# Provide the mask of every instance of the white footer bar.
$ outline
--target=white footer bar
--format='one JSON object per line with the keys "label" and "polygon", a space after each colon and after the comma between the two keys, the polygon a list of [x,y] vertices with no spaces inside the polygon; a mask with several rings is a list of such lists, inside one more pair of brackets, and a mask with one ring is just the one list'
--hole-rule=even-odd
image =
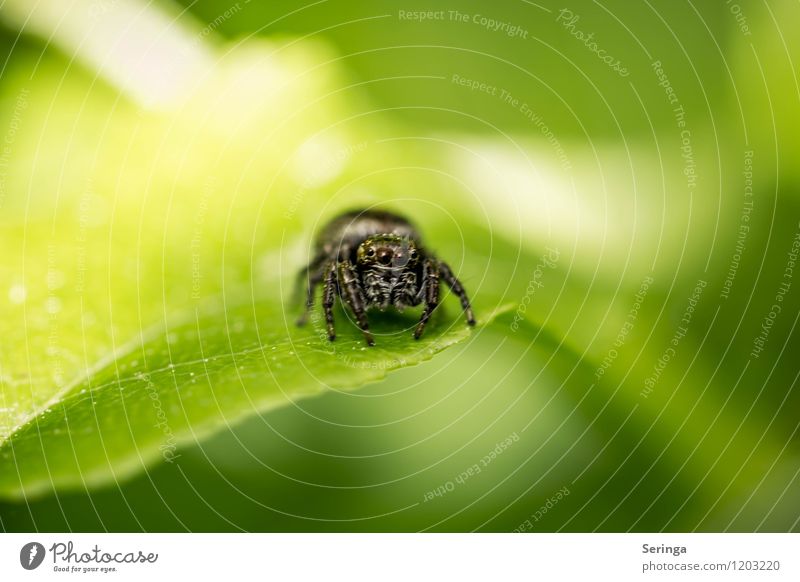
{"label": "white footer bar", "polygon": [[0,539],[0,580],[175,580],[177,576],[224,576],[226,580],[331,580],[335,581],[482,580],[765,580],[773,581],[800,580],[800,535],[796,534],[1,534]]}

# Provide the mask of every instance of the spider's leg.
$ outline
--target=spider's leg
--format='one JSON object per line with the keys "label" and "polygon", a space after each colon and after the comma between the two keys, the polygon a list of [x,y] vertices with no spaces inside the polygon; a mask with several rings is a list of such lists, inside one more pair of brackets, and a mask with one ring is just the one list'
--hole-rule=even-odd
{"label": "spider's leg", "polygon": [[306,298],[304,311],[297,321],[297,325],[302,326],[307,322],[308,314],[314,302],[314,293],[316,285],[320,283],[324,277],[325,271],[323,267],[324,255],[319,253],[312,261],[309,265],[298,272],[292,302],[295,305],[299,305],[304,285]]}
{"label": "spider's leg", "polygon": [[313,306],[316,286],[322,282],[326,274],[326,269],[317,269],[316,271],[307,274],[301,271],[301,275],[305,275],[306,279],[306,300],[304,304],[304,308],[302,313],[295,323],[299,326],[306,325],[309,314]]}
{"label": "spider's leg", "polygon": [[421,290],[424,294],[425,307],[415,331],[414,336],[416,340],[420,338],[431,315],[438,304],[439,298],[439,272],[434,259],[427,259],[423,265],[422,285]]}
{"label": "spider's leg", "polygon": [[373,346],[375,342],[373,337],[369,330],[368,321],[366,315],[366,302],[361,289],[358,284],[358,276],[353,265],[348,259],[339,263],[339,279],[341,287],[341,293],[343,298],[354,314],[358,324],[364,335],[366,341],[369,346]]}
{"label": "spider's leg", "polygon": [[333,341],[336,337],[332,310],[337,292],[336,262],[330,261],[322,272],[324,281],[322,305],[326,321],[329,341]]}
{"label": "spider's leg", "polygon": [[475,322],[474,315],[468,298],[466,292],[460,282],[452,272],[449,266],[443,262],[439,262],[439,271],[442,278],[445,282],[459,298],[469,325],[474,326]]}

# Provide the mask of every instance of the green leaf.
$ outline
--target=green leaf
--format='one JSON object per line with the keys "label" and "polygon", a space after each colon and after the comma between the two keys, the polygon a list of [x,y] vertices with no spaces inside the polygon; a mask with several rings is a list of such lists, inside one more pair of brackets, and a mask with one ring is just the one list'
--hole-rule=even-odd
{"label": "green leaf", "polygon": [[[318,322],[300,330],[293,325],[292,315],[275,302],[265,302],[196,315],[175,325],[149,332],[144,340],[126,348],[83,379],[65,388],[0,445],[0,496],[35,495],[54,488],[89,487],[125,477],[162,458],[169,462],[180,456],[179,445],[196,440],[243,419],[330,390],[350,390],[381,379],[391,370],[416,364],[469,337],[470,330],[456,310],[439,314],[418,342],[411,335],[416,320],[412,315],[375,318],[376,347],[367,348],[359,331],[339,312],[338,339],[330,343]],[[493,319],[491,313],[481,323]]]}

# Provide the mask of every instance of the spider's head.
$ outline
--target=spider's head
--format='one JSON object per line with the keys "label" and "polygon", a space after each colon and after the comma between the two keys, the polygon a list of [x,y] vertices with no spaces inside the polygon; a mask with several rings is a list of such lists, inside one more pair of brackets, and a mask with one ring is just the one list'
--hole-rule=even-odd
{"label": "spider's head", "polygon": [[386,234],[369,236],[357,249],[357,264],[363,268],[373,268],[396,271],[414,267],[420,259],[421,253],[412,240],[396,235]]}

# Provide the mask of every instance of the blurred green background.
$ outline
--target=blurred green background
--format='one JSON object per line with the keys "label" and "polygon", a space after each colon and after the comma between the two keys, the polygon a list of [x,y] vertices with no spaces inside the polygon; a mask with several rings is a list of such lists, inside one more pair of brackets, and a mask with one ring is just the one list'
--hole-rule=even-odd
{"label": "blurred green background", "polygon": [[[791,531],[800,529],[800,467],[797,341],[800,289],[794,270],[800,232],[800,100],[797,2],[526,2],[259,2],[89,0],[70,3],[7,1],[0,10],[0,187],[0,410],[0,528],[7,531]],[[403,212],[418,222],[428,244],[456,268],[485,323],[462,342],[456,301],[448,298],[439,326],[454,345],[422,357],[397,330],[412,319],[375,316],[391,350],[372,353],[353,350],[362,369],[410,352],[408,364],[385,375],[330,373],[324,339],[293,329],[289,290],[316,228],[343,208],[377,205]],[[149,430],[155,420],[121,393],[147,394],[141,371],[156,376],[179,361],[187,374],[157,385],[180,442],[174,462],[161,461]],[[234,359],[242,346],[264,350],[284,336],[307,342],[273,367],[239,364],[210,372],[196,367],[210,349]],[[213,403],[185,390],[196,374],[210,378]],[[277,379],[289,395],[277,405],[254,396]],[[322,390],[327,379],[335,389],[307,398],[292,398],[292,389]],[[339,310],[343,341],[359,342]],[[120,354],[131,341],[147,358]],[[243,399],[224,400],[242,381]],[[602,60],[624,64],[624,76]]]}

